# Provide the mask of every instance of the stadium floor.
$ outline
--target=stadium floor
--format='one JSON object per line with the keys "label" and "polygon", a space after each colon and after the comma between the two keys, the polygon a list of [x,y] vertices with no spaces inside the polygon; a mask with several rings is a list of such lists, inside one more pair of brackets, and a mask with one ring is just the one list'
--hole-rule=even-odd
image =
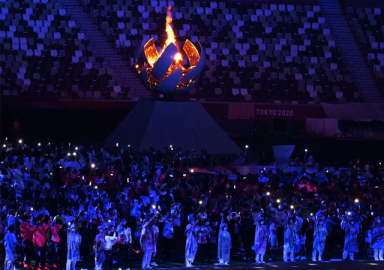
{"label": "stadium floor", "polygon": [[[271,269],[269,270],[278,269],[303,270],[307,270],[311,269],[316,270],[346,270],[344,269],[353,270],[375,270],[384,269],[384,261],[365,260],[345,261],[338,260],[334,261],[313,262],[309,260],[304,261],[300,261],[285,263],[281,261],[267,262],[263,264],[258,264],[251,262],[246,263],[239,261],[232,262],[227,266],[221,266],[210,264],[201,265],[198,263],[192,267],[185,267],[185,265],[180,262],[168,262],[152,268],[153,269],[216,269],[248,269],[263,270]],[[139,269],[141,268],[137,261],[134,261],[131,266],[131,269]],[[90,270],[94,268],[90,265],[86,268],[80,268],[83,270],[85,269]],[[116,264],[114,264],[112,270],[118,270]],[[16,267],[19,269],[28,270],[25,268]],[[1,264],[0,269],[4,268]]]}
{"label": "stadium floor", "polygon": [[[211,252],[211,260],[209,263],[207,255],[204,266],[200,264],[200,254],[199,252],[195,258],[195,262],[193,267],[185,267],[183,250],[175,249],[172,253],[170,261],[162,262],[158,262],[158,267],[152,267],[153,270],[160,269],[224,269],[239,269],[272,270],[277,268],[281,269],[298,270],[375,270],[384,269],[384,261],[377,261],[373,260],[373,257],[367,257],[360,253],[355,254],[355,261],[348,260],[344,261],[341,260],[342,255],[342,251],[338,249],[333,252],[332,257],[326,250],[323,255],[323,262],[312,262],[310,258],[311,254],[308,250],[305,254],[308,260],[296,260],[296,262],[283,263],[282,250],[281,248],[275,260],[269,261],[268,256],[264,257],[266,263],[262,264],[256,264],[254,258],[254,253],[251,253],[251,260],[246,261],[242,259],[245,253],[239,252],[234,254],[234,260],[231,261],[229,265],[214,265],[218,262],[215,260],[216,254]],[[141,269],[141,256],[130,251],[130,269]],[[85,264],[79,261],[77,270],[93,270],[95,266],[92,260],[93,256]],[[4,250],[0,247],[0,270],[3,270]],[[118,270],[119,268],[118,262],[114,261],[112,266],[112,270]],[[16,268],[19,270],[31,270],[17,265]],[[113,259],[115,260],[119,259],[118,255],[114,254]],[[32,265],[35,266],[35,261],[32,259]],[[49,268],[52,270],[59,270],[54,268]],[[103,269],[106,269],[105,264]]]}

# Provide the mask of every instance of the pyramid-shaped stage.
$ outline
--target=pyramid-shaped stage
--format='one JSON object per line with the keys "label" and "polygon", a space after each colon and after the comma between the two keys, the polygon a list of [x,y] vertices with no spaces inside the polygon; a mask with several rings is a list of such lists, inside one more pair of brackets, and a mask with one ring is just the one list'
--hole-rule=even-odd
{"label": "pyramid-shaped stage", "polygon": [[125,148],[129,145],[133,149],[139,151],[153,147],[156,149],[162,149],[171,145],[182,149],[182,151],[195,149],[199,152],[203,147],[210,154],[238,153],[242,151],[217,124],[214,119],[210,116],[199,102],[189,101],[162,101],[154,99],[141,99],[135,107],[117,128],[109,136],[104,143],[105,147],[114,147],[116,143]]}

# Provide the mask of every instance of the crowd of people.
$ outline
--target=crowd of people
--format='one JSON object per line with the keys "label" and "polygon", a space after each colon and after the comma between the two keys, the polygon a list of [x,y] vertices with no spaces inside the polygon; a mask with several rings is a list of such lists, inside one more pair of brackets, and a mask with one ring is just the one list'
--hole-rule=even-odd
{"label": "crowd of people", "polygon": [[[20,141],[16,147],[7,142],[1,149],[0,200],[0,240],[5,250],[4,270],[13,270],[22,267],[36,270],[90,268],[111,270],[115,263],[119,269],[130,269],[132,256],[140,260],[142,269],[148,269],[159,264],[165,265],[170,261],[183,261],[187,267],[206,263],[227,264],[234,260],[253,261],[260,263],[282,259],[286,262],[300,260],[322,261],[325,248],[328,258],[336,258],[335,252],[342,251],[340,259],[354,260],[354,254],[383,261],[384,241],[383,211],[384,171],[379,164],[351,162],[346,169],[340,169],[339,164],[325,170],[311,158],[302,162],[302,170],[285,173],[277,168],[275,172],[264,170],[258,175],[242,175],[234,168],[229,176],[219,172],[211,174],[198,174],[191,168],[211,164],[212,159],[203,149],[199,155],[195,150],[185,151],[171,146],[162,150],[150,149],[137,153],[130,148],[100,149],[64,144],[55,147],[49,143],[32,147]],[[307,173],[308,166],[315,167],[317,172]]]}

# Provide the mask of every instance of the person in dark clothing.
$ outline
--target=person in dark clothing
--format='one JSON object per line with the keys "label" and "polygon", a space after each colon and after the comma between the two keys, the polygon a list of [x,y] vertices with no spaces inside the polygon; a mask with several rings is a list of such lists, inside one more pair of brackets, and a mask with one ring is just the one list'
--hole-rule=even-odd
{"label": "person in dark clothing", "polygon": [[80,247],[80,256],[81,256],[85,269],[85,265],[90,255],[91,251],[92,241],[89,240],[94,238],[92,236],[92,231],[88,228],[88,224],[85,220],[83,223],[82,221],[82,226],[79,230],[79,233],[82,239]]}
{"label": "person in dark clothing", "polygon": [[51,264],[53,268],[57,268],[57,264],[58,252],[58,247],[60,240],[58,234],[63,223],[64,222],[60,219],[57,219],[55,222],[54,226],[52,226],[51,231],[51,238],[52,248],[51,252],[52,252],[51,260]]}
{"label": "person in dark clothing", "polygon": [[208,255],[207,248],[207,243],[208,243],[207,239],[210,233],[210,227],[208,227],[209,223],[205,225],[203,221],[199,221],[197,228],[196,226],[196,231],[198,247],[198,251],[200,259],[200,264],[203,265],[204,265],[205,260],[207,253]]}
{"label": "person in dark clothing", "polygon": [[131,249],[132,245],[132,238],[131,227],[130,229],[127,222],[124,218],[121,223],[118,226],[116,230],[118,236],[120,240],[117,245],[119,253],[119,269],[122,269],[124,265],[128,267],[126,268],[129,270],[130,264],[130,255],[129,250]]}
{"label": "person in dark clothing", "polygon": [[234,254],[235,250],[234,245],[235,247],[237,237],[236,236],[236,232],[235,230],[237,222],[238,224],[236,213],[232,213],[232,215],[228,222],[228,231],[230,234],[232,241],[232,247],[230,253],[230,259],[233,260],[234,258]]}
{"label": "person in dark clothing", "polygon": [[68,227],[67,224],[64,223],[61,228],[58,234],[59,234],[60,241],[58,247],[58,251],[59,261],[58,268],[59,270],[64,269],[62,270],[66,269],[67,253],[67,231]]}
{"label": "person in dark clothing", "polygon": [[27,201],[28,200],[33,200],[34,197],[33,192],[33,183],[31,182],[27,182],[27,186],[26,187],[23,191],[22,196],[23,199]]}
{"label": "person in dark clothing", "polygon": [[252,243],[254,239],[254,234],[255,228],[254,230],[253,220],[250,214],[246,212],[245,217],[241,225],[240,230],[240,234],[243,242],[243,246],[246,254],[245,259],[248,260],[250,259],[250,255],[252,247]]}

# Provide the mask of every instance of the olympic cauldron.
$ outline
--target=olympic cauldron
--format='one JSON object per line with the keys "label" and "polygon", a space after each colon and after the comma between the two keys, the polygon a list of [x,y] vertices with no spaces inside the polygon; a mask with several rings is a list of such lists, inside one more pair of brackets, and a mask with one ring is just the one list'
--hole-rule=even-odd
{"label": "olympic cauldron", "polygon": [[146,57],[147,63],[136,63],[136,68],[142,83],[150,90],[162,94],[179,94],[187,92],[195,86],[198,80],[200,72],[201,72],[204,66],[206,57],[204,49],[199,42],[200,54],[194,44],[187,39],[184,44],[183,51],[188,59],[189,65],[185,66],[182,65],[183,55],[178,48],[175,36],[171,26],[172,20],[171,13],[171,9],[169,6],[166,19],[166,27],[167,37],[163,49],[159,52],[155,45],[154,39],[150,39],[142,48]]}

